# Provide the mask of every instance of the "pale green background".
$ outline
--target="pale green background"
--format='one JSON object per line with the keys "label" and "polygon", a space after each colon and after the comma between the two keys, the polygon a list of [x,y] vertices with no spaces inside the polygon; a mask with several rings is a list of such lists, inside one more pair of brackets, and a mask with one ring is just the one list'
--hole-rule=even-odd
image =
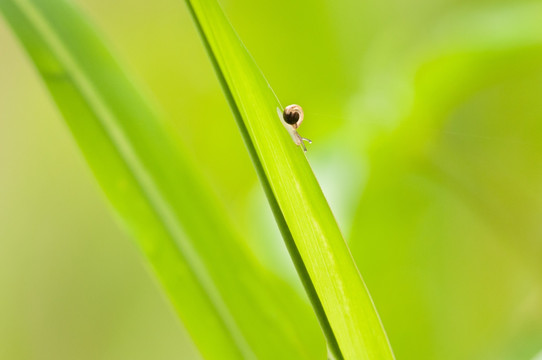
{"label": "pale green background", "polygon": [[[375,300],[398,359],[532,359],[542,348],[542,33],[542,3],[538,1],[319,1],[223,1],[223,8],[284,105],[298,102],[307,114],[300,133],[314,140],[307,153]],[[198,359],[197,353],[137,251],[108,206],[39,77],[2,19],[0,23],[0,359]],[[250,244],[268,266],[298,286],[241,139],[182,0],[78,0],[82,8],[103,33],[128,69],[173,120],[179,133],[240,228],[250,235]]]}

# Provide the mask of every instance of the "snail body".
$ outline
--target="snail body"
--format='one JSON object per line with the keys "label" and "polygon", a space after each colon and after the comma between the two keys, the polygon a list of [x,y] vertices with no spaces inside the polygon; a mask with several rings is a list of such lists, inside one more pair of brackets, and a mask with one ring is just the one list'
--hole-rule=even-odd
{"label": "snail body", "polygon": [[292,138],[295,144],[302,147],[305,152],[307,151],[306,147],[303,141],[308,141],[306,142],[312,143],[312,141],[306,138],[301,137],[297,131],[297,129],[301,124],[304,118],[304,114],[303,109],[298,104],[293,104],[286,107],[282,113],[279,107],[277,111],[282,123],[288,131]]}

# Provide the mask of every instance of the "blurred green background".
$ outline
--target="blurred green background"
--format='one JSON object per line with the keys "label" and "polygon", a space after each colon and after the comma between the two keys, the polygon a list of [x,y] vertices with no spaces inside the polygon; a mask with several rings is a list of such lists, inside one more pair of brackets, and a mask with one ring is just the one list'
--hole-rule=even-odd
{"label": "blurred green background", "polygon": [[[398,359],[533,359],[542,348],[542,1],[536,1],[336,1],[284,1],[264,2],[221,0],[222,7],[284,105],[297,103],[303,106],[307,118],[299,132],[314,141],[307,154],[372,295]],[[146,266],[144,260],[108,206],[43,84],[4,21],[0,21],[0,359],[200,359],[195,349]],[[174,121],[176,130],[238,225],[248,236],[251,246],[269,268],[299,287],[298,281],[273,220],[242,141],[185,6],[181,0],[132,1],[80,0],[76,1],[107,38],[131,73]]]}

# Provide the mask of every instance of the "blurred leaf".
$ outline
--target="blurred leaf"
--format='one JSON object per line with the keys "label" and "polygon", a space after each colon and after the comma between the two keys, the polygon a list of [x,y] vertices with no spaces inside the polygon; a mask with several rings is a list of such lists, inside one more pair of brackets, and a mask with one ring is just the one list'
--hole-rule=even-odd
{"label": "blurred leaf", "polygon": [[246,249],[202,179],[149,101],[143,97],[88,22],[66,1],[0,0],[0,9],[33,61],[65,119],[101,186],[117,212],[128,225],[161,281],[182,320],[204,357],[210,359],[258,358],[265,359],[313,359],[323,357],[324,349],[314,317],[309,308],[292,289],[265,271]]}
{"label": "blurred leaf", "polygon": [[282,107],[254,61],[239,39],[216,1],[212,0],[187,1],[245,141],[285,241],[326,336],[330,353],[338,358],[357,359],[389,359],[393,358],[386,336],[368,292],[359,274],[328,205],[305,157],[302,150],[295,145],[281,122]]}
{"label": "blurred leaf", "polygon": [[[396,59],[394,66],[404,70],[387,93],[404,93],[396,118],[388,118],[387,126],[397,124],[396,128],[377,138],[371,147],[369,176],[352,230],[351,248],[375,296],[385,323],[389,322],[388,333],[398,357],[424,359],[527,359],[536,353],[542,340],[541,235],[542,201],[538,195],[542,190],[542,144],[542,108],[540,100],[542,89],[542,7],[537,3],[459,13],[441,20],[438,31],[419,40],[421,45],[407,57]],[[411,102],[404,102],[404,95],[411,90]],[[394,296],[399,290],[402,296]]]}

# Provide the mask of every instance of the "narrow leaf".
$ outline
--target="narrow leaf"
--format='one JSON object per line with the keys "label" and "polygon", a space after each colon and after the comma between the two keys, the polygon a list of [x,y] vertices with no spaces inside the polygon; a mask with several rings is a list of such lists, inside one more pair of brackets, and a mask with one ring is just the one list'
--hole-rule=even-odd
{"label": "narrow leaf", "polygon": [[[287,246],[312,303],[328,342],[328,350],[333,357],[351,359],[392,359],[393,355],[386,336],[372,301],[327,203],[302,150],[295,145],[279,116],[283,109],[261,72],[228,21],[216,0],[186,0],[222,85],[260,178]],[[309,113],[306,121],[310,121]]]}
{"label": "narrow leaf", "polygon": [[171,135],[164,121],[141,94],[86,19],[66,1],[0,0],[0,9],[30,56],[66,121],[107,197],[134,235],[166,290],[180,317],[206,359],[313,359],[323,356],[316,324],[308,306],[287,286],[265,271],[248,251],[228,222],[227,218],[176,140]]}

